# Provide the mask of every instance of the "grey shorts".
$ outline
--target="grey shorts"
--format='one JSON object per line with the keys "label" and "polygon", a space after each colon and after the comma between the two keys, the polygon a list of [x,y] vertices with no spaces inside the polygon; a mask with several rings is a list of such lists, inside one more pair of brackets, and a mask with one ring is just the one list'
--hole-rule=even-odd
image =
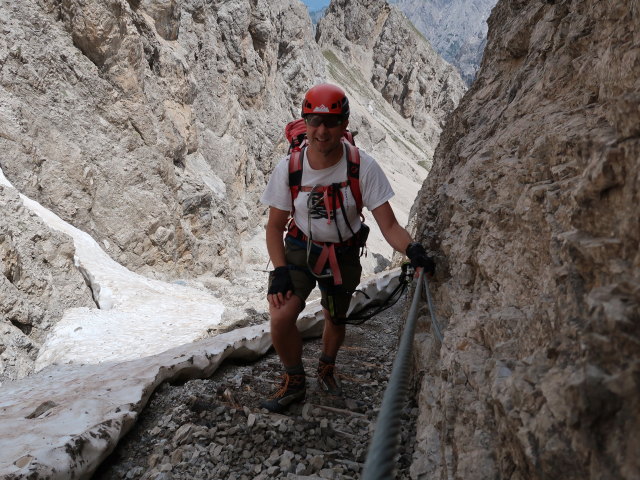
{"label": "grey shorts", "polygon": [[[286,236],[285,247],[285,256],[290,269],[290,274],[294,288],[293,293],[305,302],[317,283],[321,293],[321,305],[331,313],[332,318],[339,319],[345,318],[349,307],[352,295],[360,282],[362,270],[358,247],[336,247],[336,254],[342,278],[342,285],[334,285],[333,277],[323,278],[316,278],[307,266],[307,260],[306,243]],[[314,246],[309,257],[309,265],[313,268],[321,251],[320,247]]]}

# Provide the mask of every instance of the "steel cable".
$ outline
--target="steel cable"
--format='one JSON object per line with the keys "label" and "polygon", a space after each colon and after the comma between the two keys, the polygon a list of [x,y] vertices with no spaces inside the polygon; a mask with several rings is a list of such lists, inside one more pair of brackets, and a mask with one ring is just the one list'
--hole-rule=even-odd
{"label": "steel cable", "polygon": [[380,412],[377,419],[374,435],[369,448],[362,475],[362,480],[385,479],[392,478],[395,465],[394,459],[398,449],[400,426],[400,413],[405,399],[409,381],[409,366],[411,358],[413,340],[417,319],[418,306],[421,296],[421,287],[423,283],[424,272],[421,268],[407,320],[396,357],[392,369],[390,379],[384,394]]}

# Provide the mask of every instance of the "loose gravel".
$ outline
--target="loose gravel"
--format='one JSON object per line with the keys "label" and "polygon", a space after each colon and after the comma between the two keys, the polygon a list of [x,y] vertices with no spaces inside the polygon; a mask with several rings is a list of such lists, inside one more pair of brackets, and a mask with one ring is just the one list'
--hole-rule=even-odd
{"label": "loose gravel", "polygon": [[[279,385],[281,368],[277,355],[272,351],[256,362],[244,364],[225,362],[211,378],[190,380],[180,384],[163,384],[154,394],[136,424],[94,475],[95,480],[125,479],[166,480],[208,479],[255,480],[278,478],[297,479],[355,479],[360,477],[399,340],[404,314],[405,296],[397,305],[360,326],[348,326],[345,343],[337,359],[337,368],[344,392],[339,398],[320,391],[314,378],[321,347],[320,339],[305,342],[303,362],[307,373],[307,394],[305,402],[294,405],[284,414],[273,414],[259,407],[260,400],[274,392]],[[409,396],[402,411],[401,447],[397,460],[397,479],[408,479],[414,443],[417,411],[413,396]]]}

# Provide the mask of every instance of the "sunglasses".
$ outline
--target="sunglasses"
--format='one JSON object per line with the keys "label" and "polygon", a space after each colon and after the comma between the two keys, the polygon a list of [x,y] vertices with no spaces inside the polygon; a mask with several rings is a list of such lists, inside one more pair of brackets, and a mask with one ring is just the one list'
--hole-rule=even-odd
{"label": "sunglasses", "polygon": [[344,117],[340,115],[328,114],[307,114],[304,118],[307,125],[314,127],[319,127],[322,123],[328,128],[333,128],[342,125],[344,121]]}

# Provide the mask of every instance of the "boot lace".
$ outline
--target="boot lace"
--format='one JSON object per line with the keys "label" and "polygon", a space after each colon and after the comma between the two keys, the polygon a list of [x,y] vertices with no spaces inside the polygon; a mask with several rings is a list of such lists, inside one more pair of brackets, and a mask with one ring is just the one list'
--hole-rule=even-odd
{"label": "boot lace", "polygon": [[275,399],[284,397],[288,392],[290,386],[298,386],[303,383],[304,375],[290,375],[286,373],[280,377],[282,380],[280,388],[275,394],[270,397],[271,399]]}
{"label": "boot lace", "polygon": [[318,377],[326,383],[330,383],[332,387],[337,387],[337,383],[334,377],[334,373],[335,365],[321,362],[318,368]]}

